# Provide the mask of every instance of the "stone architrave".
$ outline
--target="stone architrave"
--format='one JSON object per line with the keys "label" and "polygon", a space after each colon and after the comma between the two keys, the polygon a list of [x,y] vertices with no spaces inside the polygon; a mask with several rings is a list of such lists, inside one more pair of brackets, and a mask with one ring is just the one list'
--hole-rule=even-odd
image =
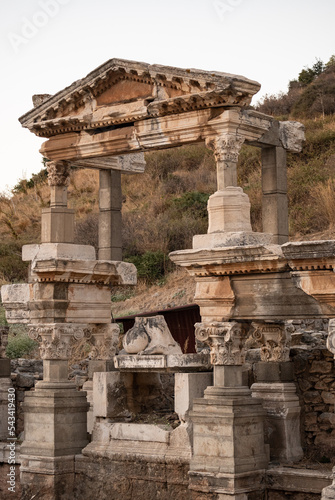
{"label": "stone architrave", "polygon": [[190,490],[197,490],[205,480],[207,491],[228,495],[243,495],[249,492],[258,491],[267,465],[267,456],[264,440],[264,411],[259,400],[253,399],[247,386],[243,386],[242,367],[244,360],[244,342],[247,330],[246,325],[236,322],[213,322],[195,324],[195,335],[198,340],[209,345],[211,361],[214,366],[214,384],[205,390],[203,399],[194,399],[190,416],[193,427],[193,455],[190,466]]}

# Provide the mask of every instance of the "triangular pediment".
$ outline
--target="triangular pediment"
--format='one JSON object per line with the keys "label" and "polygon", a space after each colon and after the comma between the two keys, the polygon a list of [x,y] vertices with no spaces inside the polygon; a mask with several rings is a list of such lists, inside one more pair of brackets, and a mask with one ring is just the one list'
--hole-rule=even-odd
{"label": "triangular pediment", "polygon": [[35,108],[20,118],[21,124],[39,136],[48,137],[67,132],[85,130],[97,130],[112,126],[134,122],[139,120],[211,107],[238,106],[242,107],[250,104],[251,98],[261,88],[258,83],[237,75],[189,69],[183,69],[116,59],[112,59],[89,74],[53,96],[45,95],[34,96]]}

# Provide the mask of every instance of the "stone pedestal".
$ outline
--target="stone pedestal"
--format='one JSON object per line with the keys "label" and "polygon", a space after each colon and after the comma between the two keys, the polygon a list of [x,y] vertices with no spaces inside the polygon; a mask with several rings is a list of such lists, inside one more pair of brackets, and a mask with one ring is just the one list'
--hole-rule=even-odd
{"label": "stone pedestal", "polygon": [[[214,386],[208,387],[205,391],[204,398],[193,400],[193,410],[190,415],[193,426],[193,455],[190,466],[190,489],[207,493],[213,493],[220,494],[219,498],[240,499],[247,499],[252,492],[260,492],[265,470],[268,463],[266,447],[264,443],[264,412],[260,400],[252,398],[250,389],[242,385],[242,366],[232,365],[214,365]],[[222,345],[218,347],[216,337],[212,342],[212,360],[214,360],[214,350],[220,350],[220,355],[224,356],[228,353],[223,353]],[[230,342],[226,337],[226,343],[229,349]],[[230,354],[236,357],[236,352],[232,350]]]}
{"label": "stone pedestal", "polygon": [[36,383],[35,390],[26,394],[23,406],[25,417],[24,427],[25,439],[21,447],[21,485],[25,495],[43,493],[43,498],[53,500],[66,500],[73,496],[74,473],[74,459],[88,443],[86,414],[89,406],[86,399],[86,393],[82,391],[77,391],[75,385],[67,381],[67,360],[59,359],[55,360],[44,360],[44,381]]}
{"label": "stone pedestal", "polygon": [[299,399],[296,393],[296,388],[294,383],[268,382],[254,383],[251,388],[252,392],[252,396],[262,400],[264,409],[266,410],[266,425],[268,438],[270,446],[270,456],[272,460],[278,460],[282,462],[292,462],[299,461],[303,456],[303,451],[301,446],[300,431],[300,410]]}
{"label": "stone pedestal", "polygon": [[250,202],[248,196],[243,192],[242,188],[230,186],[211,195],[208,201],[208,206],[209,224],[208,233],[225,232],[231,232],[242,231],[251,232],[252,230],[250,222]]}
{"label": "stone pedestal", "polygon": [[74,210],[67,208],[67,187],[69,183],[70,168],[68,162],[64,161],[48,162],[48,181],[50,188],[50,207],[42,209],[41,232],[41,239],[42,243],[73,243],[74,239]]}
{"label": "stone pedestal", "polygon": [[252,333],[248,340],[253,342],[260,347],[261,361],[255,365],[255,375],[256,381],[251,388],[253,396],[262,400],[267,414],[266,419],[266,432],[268,441],[270,445],[270,456],[272,460],[278,460],[282,462],[290,462],[299,461],[303,456],[300,434],[300,406],[294,382],[294,373],[293,364],[289,359],[290,336],[283,323],[254,322],[251,329]]}

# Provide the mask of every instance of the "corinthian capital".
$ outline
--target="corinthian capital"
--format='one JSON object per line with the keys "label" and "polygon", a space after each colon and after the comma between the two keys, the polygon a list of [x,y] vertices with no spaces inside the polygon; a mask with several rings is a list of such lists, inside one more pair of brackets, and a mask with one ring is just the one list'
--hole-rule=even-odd
{"label": "corinthian capital", "polygon": [[237,162],[239,153],[244,141],[244,137],[236,134],[224,134],[211,137],[206,139],[206,146],[213,151],[216,161],[222,161]]}
{"label": "corinthian capital", "polygon": [[69,359],[76,349],[82,349],[84,343],[91,359],[112,359],[116,352],[120,330],[118,324],[99,324],[95,325],[83,324],[60,323],[58,324],[43,324],[29,325],[28,336],[39,343],[40,355],[42,359]]}
{"label": "corinthian capital", "polygon": [[246,331],[244,325],[236,322],[212,322],[208,323],[199,323],[195,324],[195,335],[198,340],[209,345],[210,349],[210,357],[212,365],[239,365],[243,364],[245,356],[244,341]]}
{"label": "corinthian capital", "polygon": [[247,341],[247,345],[250,346],[260,347],[261,360],[265,362],[284,362],[289,361],[289,357],[291,336],[283,323],[258,323],[254,322],[251,326],[250,336]]}
{"label": "corinthian capital", "polygon": [[86,325],[60,324],[39,324],[35,325],[29,325],[29,330],[28,334],[30,338],[38,342],[39,342],[40,355],[42,359],[67,359],[71,356],[72,350],[75,344],[86,336],[90,336],[90,332],[86,331],[84,327]]}
{"label": "corinthian capital", "polygon": [[61,160],[63,161],[51,161],[47,163],[48,178],[48,182],[49,186],[68,186],[70,181],[70,167],[67,161]]}

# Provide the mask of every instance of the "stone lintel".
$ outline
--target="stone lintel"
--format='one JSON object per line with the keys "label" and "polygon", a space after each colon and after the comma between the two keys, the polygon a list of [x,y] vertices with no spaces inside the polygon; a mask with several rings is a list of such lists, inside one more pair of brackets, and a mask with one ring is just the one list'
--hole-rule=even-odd
{"label": "stone lintel", "polygon": [[198,235],[194,235],[193,240],[192,249],[206,249],[227,247],[240,246],[244,246],[270,245],[275,242],[272,234],[262,233],[250,231],[222,231],[213,233]]}
{"label": "stone lintel", "polygon": [[119,261],[87,260],[74,260],[46,259],[44,260],[34,260],[31,269],[31,277],[41,281],[56,281],[80,283],[86,284],[91,283],[102,283],[107,285],[111,283],[119,285],[136,285],[137,273],[136,268],[133,264]]}
{"label": "stone lintel", "polygon": [[95,260],[96,258],[95,250],[93,246],[62,243],[45,243],[41,244],[36,244],[24,245],[22,248],[22,261],[45,260],[51,259],[70,260]]}
{"label": "stone lintel", "polygon": [[209,358],[209,354],[201,353],[200,354],[162,355],[158,354],[154,355],[119,355],[114,357],[115,368],[121,371],[140,372],[149,372],[153,371],[158,372],[170,372],[172,373],[198,371],[208,371],[211,367]]}
{"label": "stone lintel", "polygon": [[102,170],[114,170],[119,171],[123,174],[129,174],[144,173],[146,164],[144,157],[144,152],[139,152],[126,155],[111,156],[95,158],[90,158],[83,160],[79,159],[71,163],[72,168],[73,167],[90,168]]}
{"label": "stone lintel", "polygon": [[288,266],[282,254],[281,247],[276,245],[266,245],[261,244],[254,245],[208,248],[198,248],[191,250],[183,250],[171,252],[169,255],[170,259],[178,265],[185,267],[194,275],[206,276],[206,267],[210,265],[210,273],[212,276],[216,269],[221,276],[239,273],[271,270],[272,272],[283,270]]}
{"label": "stone lintel", "polygon": [[214,117],[211,110],[206,109],[198,111],[147,119],[121,128],[105,131],[93,136],[84,131],[80,133],[67,133],[52,137],[43,144],[40,151],[45,156],[54,160],[63,159],[82,162],[100,157],[115,156],[154,149],[168,148],[212,139],[217,137],[236,132],[247,141],[257,141],[271,126],[272,118],[264,116],[262,120],[250,118],[246,119],[236,110],[227,110],[223,108]]}

